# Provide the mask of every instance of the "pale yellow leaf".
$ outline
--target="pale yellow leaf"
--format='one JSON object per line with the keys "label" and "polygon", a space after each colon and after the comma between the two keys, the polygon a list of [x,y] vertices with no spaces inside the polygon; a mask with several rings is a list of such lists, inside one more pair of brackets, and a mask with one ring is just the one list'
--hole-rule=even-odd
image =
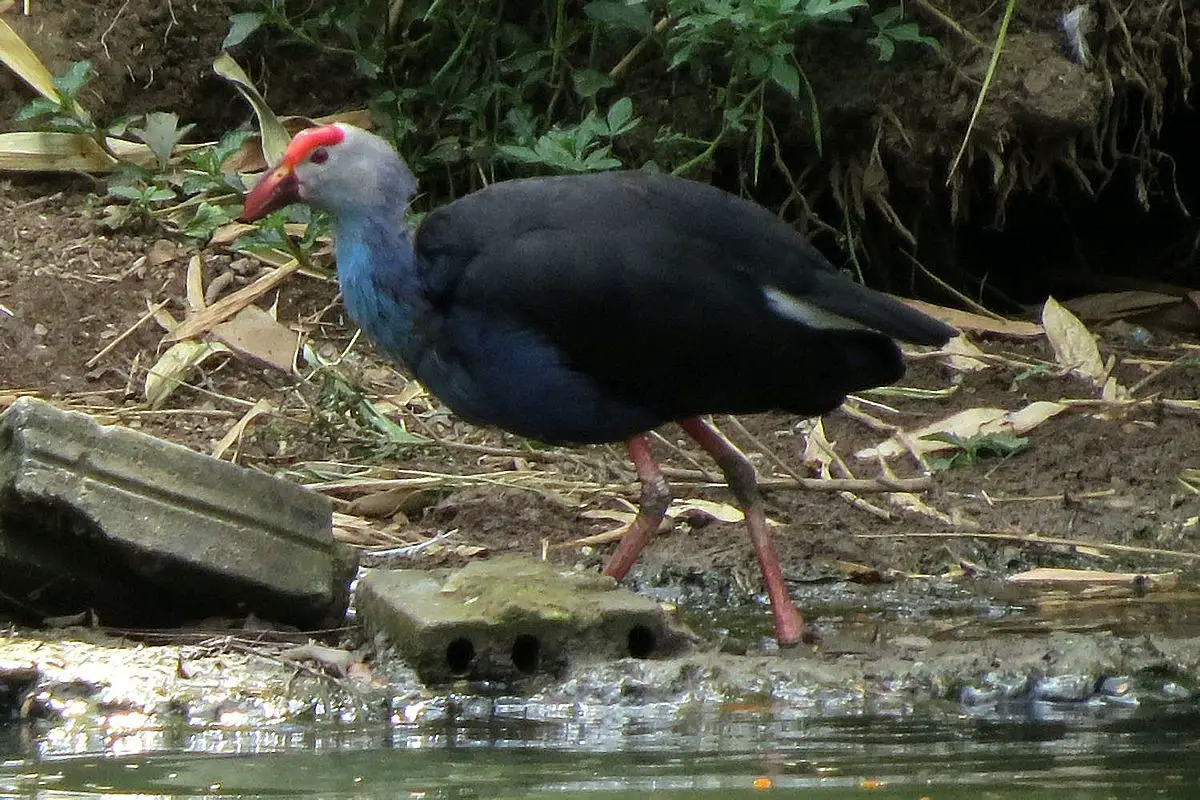
{"label": "pale yellow leaf", "polygon": [[1082,322],[1052,297],[1045,301],[1042,312],[1043,327],[1055,353],[1056,360],[1061,367],[1090,382],[1098,389],[1102,388],[1108,377],[1108,373],[1102,360],[1095,339]]}
{"label": "pale yellow leaf", "polygon": [[[935,434],[952,434],[961,439],[969,439],[975,436],[999,433],[1024,434],[1066,409],[1067,405],[1046,401],[1036,401],[1019,410],[1009,412],[999,408],[976,408],[964,410],[905,434],[908,438],[912,451],[919,455],[950,449],[955,446],[947,442],[923,438]],[[855,454],[858,459],[871,459],[879,457],[892,457],[909,451],[905,444],[892,437],[872,447],[860,450]]]}
{"label": "pale yellow leaf", "polygon": [[212,454],[214,458],[220,459],[231,446],[240,441],[248,424],[256,417],[262,414],[272,412],[276,409],[271,402],[264,398],[258,400],[226,433],[213,449]]}
{"label": "pale yellow leaf", "polygon": [[1030,338],[1042,335],[1043,331],[1041,326],[1031,322],[1005,319],[998,319],[957,309],[944,307],[909,298],[896,297],[902,302],[950,325],[962,331],[976,331],[1016,337]]}
{"label": "pale yellow leaf", "polygon": [[219,353],[228,353],[229,349],[221,343],[208,341],[183,340],[170,347],[149,370],[145,381],[144,390],[147,402],[152,409],[157,408],[181,385],[188,379],[197,367],[210,357]]}
{"label": "pale yellow leaf", "polygon": [[1062,568],[1037,568],[1009,576],[1006,580],[1011,583],[1067,586],[1110,585],[1138,585],[1144,588],[1166,589],[1178,585],[1179,577],[1176,573],[1150,573],[1116,572]]}
{"label": "pale yellow leaf", "polygon": [[192,256],[189,262],[186,273],[186,297],[189,308],[192,313],[198,313],[206,307],[202,263],[201,258],[198,254]]}
{"label": "pale yellow leaf", "polygon": [[983,370],[989,366],[984,359],[984,353],[965,336],[958,336],[951,339],[940,351],[948,356],[944,361],[952,368],[963,372]]}

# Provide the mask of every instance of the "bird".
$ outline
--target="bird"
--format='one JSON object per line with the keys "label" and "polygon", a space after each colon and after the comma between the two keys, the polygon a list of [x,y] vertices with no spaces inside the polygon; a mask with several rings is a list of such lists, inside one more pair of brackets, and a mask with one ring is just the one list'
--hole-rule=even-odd
{"label": "bird", "polygon": [[939,347],[958,333],[953,327],[841,274],[793,227],[761,206],[706,183],[643,169],[515,179],[493,183],[430,211],[413,233],[406,222],[418,181],[390,143],[359,127],[338,123],[303,128],[291,139],[282,158],[246,194],[240,221],[251,222],[297,201],[330,215],[337,277],[346,312],[380,351],[401,363],[459,418],[550,444],[624,443],[641,485],[638,512],[604,566],[604,573],[621,581],[659,528],[672,494],[650,447],[649,432],[674,421],[715,461],[742,511],[770,601],[775,638],[783,648],[806,642],[806,626],[790,596],[768,528],[755,469],[747,457],[710,422],[711,415],[781,411],[813,418],[837,408],[849,393],[896,382],[906,370],[897,341]]}

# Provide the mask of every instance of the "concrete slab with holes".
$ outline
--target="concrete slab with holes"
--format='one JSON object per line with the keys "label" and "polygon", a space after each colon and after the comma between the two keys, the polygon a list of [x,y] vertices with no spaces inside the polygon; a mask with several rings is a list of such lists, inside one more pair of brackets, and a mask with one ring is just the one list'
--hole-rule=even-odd
{"label": "concrete slab with holes", "polygon": [[456,572],[369,569],[359,581],[355,603],[366,629],[382,635],[427,684],[442,684],[458,680],[512,681],[537,675],[561,677],[572,664],[629,657],[658,658],[677,654],[687,648],[692,639],[657,603],[618,586],[613,579],[592,573],[567,572],[535,559],[509,556],[474,562]]}

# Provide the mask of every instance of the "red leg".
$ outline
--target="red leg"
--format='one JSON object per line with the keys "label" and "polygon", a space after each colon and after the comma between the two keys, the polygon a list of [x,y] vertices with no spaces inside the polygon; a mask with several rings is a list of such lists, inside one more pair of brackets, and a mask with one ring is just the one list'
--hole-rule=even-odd
{"label": "red leg", "polygon": [[670,489],[650,450],[646,435],[637,435],[626,442],[628,452],[640,479],[642,487],[638,513],[605,567],[604,573],[619,580],[623,578],[636,561],[641,551],[657,531],[664,517],[671,499]]}
{"label": "red leg", "polygon": [[804,623],[785,586],[777,555],[771,541],[753,466],[739,450],[713,427],[698,417],[680,422],[681,427],[716,461],[743,510],[749,532],[766,586],[772,609],[776,638],[781,646],[792,646],[800,644],[804,637]]}

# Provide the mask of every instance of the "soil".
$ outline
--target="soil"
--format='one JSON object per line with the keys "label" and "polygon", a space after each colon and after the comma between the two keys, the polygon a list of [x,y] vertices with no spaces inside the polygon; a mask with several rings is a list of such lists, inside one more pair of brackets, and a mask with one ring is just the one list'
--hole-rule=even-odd
{"label": "soil", "polygon": [[[585,512],[628,512],[638,489],[619,447],[542,450],[501,432],[476,429],[458,422],[359,339],[341,311],[333,282],[297,274],[282,285],[277,315],[324,354],[345,354],[337,371],[296,376],[226,356],[210,361],[160,409],[147,409],[141,392],[148,371],[167,347],[162,328],[143,317],[159,302],[179,320],[187,315],[186,270],[192,255],[200,255],[206,286],[225,273],[234,273],[227,292],[253,279],[256,269],[226,250],[168,238],[161,230],[106,230],[92,180],[78,177],[10,177],[0,180],[0,305],[0,398],[31,392],[208,453],[251,405],[264,398],[276,409],[252,421],[232,454],[240,463],[297,478],[356,468],[382,479],[394,469],[423,470],[443,477],[433,489],[380,499],[361,526],[343,526],[342,536],[358,543],[421,542],[441,532],[457,531],[447,544],[428,548],[415,564],[438,568],[493,553],[542,554],[560,562],[598,564],[613,545],[572,543],[616,526]],[[860,410],[910,431],[954,412],[982,408],[1019,409],[1034,401],[1072,401],[1069,409],[1031,430],[1024,450],[935,473],[919,504],[895,495],[773,488],[767,496],[784,570],[819,624],[833,585],[901,581],[909,575],[942,575],[986,583],[1038,565],[1193,574],[1200,552],[1200,495],[1187,481],[1187,469],[1200,469],[1199,364],[1194,358],[1198,329],[1184,302],[1169,313],[1095,326],[1104,358],[1115,358],[1114,377],[1127,388],[1146,381],[1131,404],[1100,403],[1098,389],[1059,366],[1047,339],[968,335],[988,356],[986,369],[963,372],[943,356],[916,358],[902,386],[945,391],[926,398],[877,396]],[[5,14],[55,68],[85,55],[103,64],[96,92],[125,113],[189,105],[185,119],[202,119],[217,133],[247,116],[239,100],[206,69],[237,3],[162,4],[154,0],[102,0],[82,13],[80,4],[39,3],[33,20]],[[758,592],[757,570],[740,526],[694,512],[680,519],[644,552],[637,576],[643,586],[713,574],[706,594]],[[783,466],[809,475],[798,418],[764,414],[724,428],[778,484],[789,480]],[[404,395],[393,417],[432,444],[403,446],[387,442],[332,396],[335,372],[376,400]],[[852,455],[888,436],[843,410],[824,419],[828,438],[860,479],[880,475],[879,463]],[[663,464],[680,471],[675,496],[729,503],[728,494],[695,475],[700,459],[676,428],[664,429]],[[1079,120],[1077,98],[1099,89],[1047,77],[1032,76],[1024,85],[1055,87],[1043,118]],[[331,101],[276,82],[274,100],[291,110],[320,114]],[[340,511],[361,515],[369,504],[360,493],[331,489]],[[16,87],[0,73],[0,117],[12,114]],[[887,462],[901,478],[920,474],[909,458]],[[457,476],[493,475],[487,482]]]}

